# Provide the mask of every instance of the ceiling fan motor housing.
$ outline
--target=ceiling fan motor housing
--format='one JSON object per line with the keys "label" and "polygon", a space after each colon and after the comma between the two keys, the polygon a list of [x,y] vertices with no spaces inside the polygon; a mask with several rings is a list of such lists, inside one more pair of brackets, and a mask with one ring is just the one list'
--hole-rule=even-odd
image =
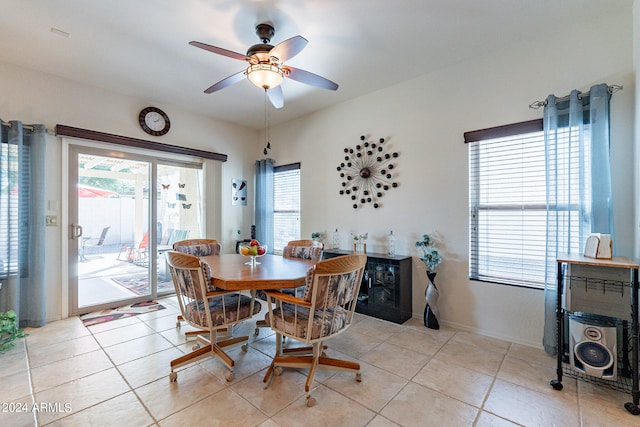
{"label": "ceiling fan motor housing", "polygon": [[260,39],[264,44],[268,44],[275,33],[275,29],[271,24],[267,23],[261,23],[256,26],[256,33]]}

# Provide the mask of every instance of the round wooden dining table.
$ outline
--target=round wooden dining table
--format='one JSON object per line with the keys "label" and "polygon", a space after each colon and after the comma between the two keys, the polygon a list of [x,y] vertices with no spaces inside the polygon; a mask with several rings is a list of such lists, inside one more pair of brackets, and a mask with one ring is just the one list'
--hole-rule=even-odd
{"label": "round wooden dining table", "polygon": [[316,261],[296,258],[287,258],[277,255],[267,254],[256,259],[258,264],[254,266],[250,265],[251,258],[238,254],[223,254],[203,256],[199,258],[211,266],[212,280],[212,285],[225,290],[245,290],[293,288],[305,285],[307,273],[310,267],[316,264]]}

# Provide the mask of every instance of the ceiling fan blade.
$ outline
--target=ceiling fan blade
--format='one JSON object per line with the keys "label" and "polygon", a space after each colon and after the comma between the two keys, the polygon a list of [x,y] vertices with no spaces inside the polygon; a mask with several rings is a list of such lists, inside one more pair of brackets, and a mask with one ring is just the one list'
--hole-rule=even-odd
{"label": "ceiling fan blade", "polygon": [[282,108],[284,104],[282,87],[280,86],[276,86],[278,87],[268,89],[267,91],[267,95],[270,101],[275,108],[278,109]]}
{"label": "ceiling fan blade", "polygon": [[332,90],[338,90],[339,85],[325,78],[310,72],[292,67],[288,66],[283,66],[282,68],[285,72],[285,76],[299,82],[309,85],[325,89]]}
{"label": "ceiling fan blade", "polygon": [[232,58],[244,61],[248,61],[251,59],[245,55],[225,49],[218,47],[199,42],[195,41],[191,41],[189,44],[196,47],[218,54]]}
{"label": "ceiling fan blade", "polygon": [[271,49],[269,53],[269,57],[276,57],[280,63],[282,63],[295,56],[302,51],[308,42],[304,37],[300,36],[295,36],[280,43]]}
{"label": "ceiling fan blade", "polygon": [[244,79],[245,77],[245,71],[243,70],[226,78],[216,83],[210,87],[203,91],[208,94],[215,92],[232,85]]}

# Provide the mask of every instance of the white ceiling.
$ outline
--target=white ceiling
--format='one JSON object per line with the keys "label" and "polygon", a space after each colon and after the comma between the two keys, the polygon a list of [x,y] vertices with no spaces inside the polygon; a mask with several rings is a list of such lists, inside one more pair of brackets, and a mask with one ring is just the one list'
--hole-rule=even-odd
{"label": "white ceiling", "polygon": [[[285,100],[284,108],[270,111],[270,124],[281,123],[484,53],[533,37],[538,33],[558,27],[563,22],[581,22],[594,19],[597,15],[631,11],[631,0],[240,0],[2,0],[0,11],[0,60],[146,100],[150,105],[177,106],[209,116],[257,129],[264,127],[264,92],[246,80],[212,94],[202,92],[212,84],[243,69],[244,62],[211,53],[188,45],[188,41],[195,40],[244,54],[248,47],[259,42],[254,25],[270,20],[276,28],[273,45],[299,34],[310,41],[305,49],[286,64],[327,77],[341,86],[336,92],[319,89],[286,79],[282,86]],[[52,32],[53,28],[69,33],[68,38]]]}

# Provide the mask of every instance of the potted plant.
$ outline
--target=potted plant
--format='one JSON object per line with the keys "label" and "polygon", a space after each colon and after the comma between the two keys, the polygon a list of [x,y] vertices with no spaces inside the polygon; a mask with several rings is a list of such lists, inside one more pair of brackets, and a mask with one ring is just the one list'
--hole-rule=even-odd
{"label": "potted plant", "polygon": [[0,352],[3,352],[12,348],[15,344],[15,340],[26,336],[22,329],[18,328],[16,311],[10,310],[0,314]]}
{"label": "potted plant", "polygon": [[433,329],[439,329],[439,325],[438,321],[439,313],[437,302],[439,296],[439,292],[434,282],[436,274],[436,268],[442,261],[437,246],[436,238],[425,233],[420,240],[415,243],[421,261],[425,264],[427,272],[428,282],[425,294],[426,302],[424,313],[424,323],[426,327]]}
{"label": "potted plant", "polygon": [[315,242],[319,242],[322,240],[323,234],[324,233],[318,232],[312,232],[311,235],[312,240],[317,241]]}

